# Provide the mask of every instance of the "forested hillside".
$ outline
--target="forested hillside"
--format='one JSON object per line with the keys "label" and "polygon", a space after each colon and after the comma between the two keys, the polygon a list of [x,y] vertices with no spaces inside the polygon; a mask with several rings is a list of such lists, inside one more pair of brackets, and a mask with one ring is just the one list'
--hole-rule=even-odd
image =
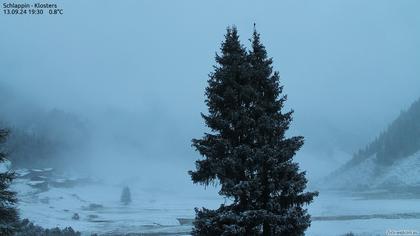
{"label": "forested hillside", "polygon": [[417,99],[406,111],[402,111],[400,115],[373,141],[356,153],[351,160],[328,176],[322,182],[322,186],[327,188],[352,189],[364,190],[378,188],[399,188],[397,187],[411,188],[415,186],[420,186],[420,177],[416,174],[420,169],[420,99]]}
{"label": "forested hillside", "polygon": [[376,160],[378,164],[386,166],[393,164],[396,161],[414,154],[420,150],[420,99],[419,99],[413,103],[408,110],[404,111],[389,125],[387,129],[383,132],[372,142],[365,147],[359,150],[354,156],[354,158],[345,166],[351,166],[359,164],[360,162],[373,155],[376,154]]}
{"label": "forested hillside", "polygon": [[17,168],[24,167],[37,167],[41,168],[46,167],[52,167],[65,159],[74,161],[87,151],[90,144],[90,132],[87,127],[88,122],[76,115],[59,109],[46,109],[38,105],[36,101],[28,98],[21,92],[16,91],[5,84],[0,83],[0,106],[3,110],[0,114],[0,127],[7,129],[9,134],[4,144],[4,148],[8,155],[8,159],[12,160],[12,165]]}
{"label": "forested hillside", "polygon": [[79,154],[84,152],[87,148],[89,143],[89,133],[84,124],[74,115],[58,110],[53,110],[42,114],[37,118],[32,120],[24,125],[20,124],[19,125],[12,123],[13,121],[4,122],[10,131],[10,135],[5,144],[5,148],[9,153],[9,158],[12,162],[13,166],[18,167],[48,167],[62,161],[58,159],[68,158],[76,159]]}

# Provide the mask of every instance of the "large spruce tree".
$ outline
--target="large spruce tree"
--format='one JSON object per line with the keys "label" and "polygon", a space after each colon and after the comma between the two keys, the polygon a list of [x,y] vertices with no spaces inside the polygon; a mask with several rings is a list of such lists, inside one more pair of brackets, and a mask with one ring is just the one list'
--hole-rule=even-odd
{"label": "large spruce tree", "polygon": [[189,172],[194,183],[208,184],[219,183],[221,187],[219,194],[233,200],[230,205],[221,205],[218,210],[196,209],[193,235],[303,235],[310,223],[310,218],[303,206],[310,203],[318,192],[304,192],[307,182],[304,172],[300,172],[298,165],[291,159],[303,144],[303,136],[286,138],[285,133],[292,119],[292,111],[286,112],[282,111],[286,96],[282,95],[282,87],[279,83],[279,72],[273,72],[272,61],[267,55],[265,48],[261,43],[259,34],[254,30],[252,41],[252,50],[248,52],[240,43],[237,28],[227,28],[227,33],[221,47],[221,55],[216,55],[215,71],[211,73],[206,90],[208,115],[202,115],[211,132],[205,134],[202,139],[193,139],[193,145],[204,158],[196,162],[196,170]]}
{"label": "large spruce tree", "polygon": [[[9,190],[10,183],[14,178],[14,173],[6,170],[7,171],[0,171],[0,235],[5,236],[13,235],[17,230],[19,223],[18,212],[14,205],[16,204],[17,200],[15,192]],[[4,142],[8,134],[8,130],[0,129],[0,143]],[[5,160],[6,162],[6,157],[5,153],[0,150],[0,165],[4,165]]]}

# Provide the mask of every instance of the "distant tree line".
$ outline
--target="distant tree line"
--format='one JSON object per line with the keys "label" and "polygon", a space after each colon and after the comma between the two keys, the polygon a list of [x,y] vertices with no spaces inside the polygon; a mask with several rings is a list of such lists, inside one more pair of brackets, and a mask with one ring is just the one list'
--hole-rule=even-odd
{"label": "distant tree line", "polygon": [[420,99],[418,99],[406,111],[402,111],[400,115],[388,126],[386,130],[379,135],[376,139],[363,148],[359,150],[354,154],[354,158],[349,163],[349,165],[355,165],[367,158],[375,154],[378,164],[386,166],[391,164],[398,160],[414,154],[420,150]]}
{"label": "distant tree line", "polygon": [[60,159],[66,154],[83,150],[88,146],[89,140],[89,133],[84,124],[76,116],[55,109],[28,124],[18,126],[14,124],[9,125],[6,121],[1,123],[9,128],[9,133],[7,141],[4,145],[8,151],[8,157],[14,167],[23,167],[27,168],[42,167],[52,165],[56,162],[60,162]]}

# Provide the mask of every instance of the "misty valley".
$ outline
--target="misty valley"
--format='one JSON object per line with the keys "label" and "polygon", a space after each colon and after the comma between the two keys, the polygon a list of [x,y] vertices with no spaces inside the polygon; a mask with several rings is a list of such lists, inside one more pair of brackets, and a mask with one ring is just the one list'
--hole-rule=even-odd
{"label": "misty valley", "polygon": [[[198,2],[187,1],[128,1],[121,5],[108,1],[8,2],[2,4],[4,12],[0,19],[0,44],[0,236],[138,236],[142,235],[249,236],[365,236],[420,235],[420,28],[419,1],[271,1],[260,3],[229,1]],[[59,10],[60,14],[16,14],[41,5]]]}
{"label": "misty valley", "polygon": [[[147,171],[143,169],[138,172],[130,169],[131,174],[121,173],[118,166],[109,166],[109,172],[117,175],[104,177],[87,168],[88,162],[82,158],[82,153],[86,153],[89,134],[88,123],[84,123],[77,116],[56,110],[47,112],[35,111],[29,120],[24,120],[12,125],[12,120],[6,122],[7,127],[11,127],[9,139],[3,145],[6,150],[10,150],[9,160],[4,167],[13,169],[16,176],[10,188],[17,192],[20,216],[31,220],[35,225],[50,229],[71,227],[83,234],[114,235],[124,235],[128,233],[136,233],[143,235],[188,235],[191,231],[195,207],[200,206],[216,208],[230,199],[219,197],[211,186],[207,191],[182,190],[188,183],[188,178],[182,178],[182,172],[178,174],[180,178],[175,181],[158,180],[154,175],[160,175],[161,171],[170,168],[163,165]],[[420,121],[420,99],[402,113],[375,139],[357,152],[343,165],[329,174],[311,183],[310,187],[320,191],[319,197],[308,207],[312,220],[311,226],[306,233],[310,235],[343,235],[347,232],[355,232],[359,230],[363,233],[354,235],[383,235],[385,224],[390,230],[404,227],[415,229],[420,218],[420,207],[417,202],[420,195],[418,169],[420,165]],[[124,201],[124,189],[130,191]],[[155,187],[147,181],[160,183]],[[179,189],[169,185],[180,185]],[[391,156],[390,152],[400,150]],[[83,163],[78,167],[75,161]]]}

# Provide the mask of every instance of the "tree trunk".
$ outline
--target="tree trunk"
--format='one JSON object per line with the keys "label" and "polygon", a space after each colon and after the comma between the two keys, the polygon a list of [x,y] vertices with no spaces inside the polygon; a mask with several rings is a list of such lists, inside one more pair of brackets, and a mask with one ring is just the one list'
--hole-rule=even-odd
{"label": "tree trunk", "polygon": [[[263,176],[262,186],[263,190],[263,200],[262,198],[263,204],[263,208],[264,210],[268,210],[267,207],[269,200],[268,180],[268,174],[266,171],[267,167],[265,166],[267,165],[265,161],[264,160],[262,172]],[[271,228],[269,222],[265,221],[263,223],[263,236],[270,236],[271,234]]]}
{"label": "tree trunk", "polygon": [[264,222],[263,227],[263,236],[270,236],[271,234],[271,228],[269,224],[270,223]]}

